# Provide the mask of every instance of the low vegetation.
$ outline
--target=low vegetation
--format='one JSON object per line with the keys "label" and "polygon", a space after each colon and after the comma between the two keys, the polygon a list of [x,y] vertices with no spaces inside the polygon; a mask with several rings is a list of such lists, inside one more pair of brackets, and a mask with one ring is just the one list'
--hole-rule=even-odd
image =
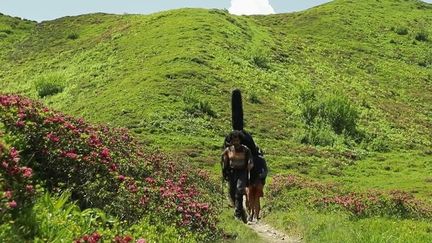
{"label": "low vegetation", "polygon": [[426,201],[416,198],[412,194],[398,190],[386,192],[376,190],[370,190],[358,192],[345,189],[341,184],[319,182],[293,175],[275,177],[268,193],[267,209],[269,213],[267,220],[292,233],[301,232],[307,242],[351,241],[356,242],[429,242],[432,238],[430,231],[430,222],[432,215],[432,205],[430,201]]}
{"label": "low vegetation", "polygon": [[[76,201],[80,209],[99,209],[118,220],[110,223],[117,225],[119,231],[130,231],[129,239],[147,236],[151,238],[156,237],[150,229],[141,228],[154,222],[156,226],[163,225],[168,237],[183,237],[192,241],[213,240],[219,237],[216,222],[217,209],[209,192],[216,190],[205,172],[197,172],[162,154],[143,150],[137,142],[125,130],[93,125],[87,123],[81,119],[76,119],[51,110],[38,103],[23,97],[12,95],[1,95],[0,100],[0,117],[5,130],[5,136],[9,146],[1,145],[2,164],[1,173],[1,187],[3,191],[1,215],[3,222],[17,222],[17,225],[8,226],[4,225],[5,231],[3,235],[5,241],[18,229],[20,238],[26,239],[58,237],[56,231],[47,232],[43,229],[41,233],[33,227],[44,227],[46,214],[34,215],[36,221],[32,226],[19,221],[42,209],[37,204],[33,205],[39,187],[53,194],[59,191],[69,191],[70,195],[65,193],[60,197],[55,210],[60,210],[68,199]],[[86,228],[77,223],[76,231],[65,230],[66,237],[71,240],[85,234],[92,234],[92,229],[97,230],[96,225]],[[50,194],[37,198],[44,204],[51,204]],[[72,203],[63,210],[80,213]],[[101,222],[105,225],[106,216],[99,216]],[[47,207],[47,213],[54,213],[52,207]],[[59,220],[69,214],[58,215]]]}

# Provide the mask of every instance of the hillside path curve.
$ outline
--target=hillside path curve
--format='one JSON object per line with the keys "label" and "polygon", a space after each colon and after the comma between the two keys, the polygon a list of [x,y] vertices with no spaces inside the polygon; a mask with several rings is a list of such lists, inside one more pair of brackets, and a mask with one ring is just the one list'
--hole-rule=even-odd
{"label": "hillside path curve", "polygon": [[264,242],[273,243],[301,243],[302,241],[300,238],[296,237],[289,236],[275,229],[269,225],[261,221],[254,221],[252,222],[248,222],[247,226],[256,232]]}

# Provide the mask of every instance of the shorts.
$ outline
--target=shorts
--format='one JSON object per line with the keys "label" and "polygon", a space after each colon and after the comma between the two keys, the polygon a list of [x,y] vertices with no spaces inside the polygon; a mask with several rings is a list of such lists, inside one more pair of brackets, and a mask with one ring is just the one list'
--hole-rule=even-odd
{"label": "shorts", "polygon": [[262,197],[264,196],[263,189],[263,185],[260,180],[255,183],[251,184],[246,188],[246,192],[249,198],[255,198]]}

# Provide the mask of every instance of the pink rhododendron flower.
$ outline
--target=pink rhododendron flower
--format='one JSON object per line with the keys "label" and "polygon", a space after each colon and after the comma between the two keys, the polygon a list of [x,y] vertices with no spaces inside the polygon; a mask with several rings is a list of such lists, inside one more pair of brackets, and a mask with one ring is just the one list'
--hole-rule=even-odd
{"label": "pink rhododendron flower", "polygon": [[201,209],[206,210],[210,209],[209,208],[209,204],[205,203],[204,203],[201,205]]}
{"label": "pink rhododendron flower", "polygon": [[16,157],[12,159],[15,163],[18,163],[20,160],[20,158],[18,157]]}
{"label": "pink rhododendron flower", "polygon": [[8,169],[10,170],[8,171],[10,175],[14,175],[19,174],[20,170],[17,166],[14,166]]}
{"label": "pink rhododendron flower", "polygon": [[135,242],[138,243],[147,243],[146,240],[141,238],[142,239],[139,239]]}
{"label": "pink rhododendron flower", "polygon": [[104,158],[109,158],[110,154],[110,152],[108,148],[104,148],[101,153],[101,156]]}
{"label": "pink rhododendron flower", "polygon": [[77,122],[82,125],[83,123],[84,125],[84,119],[81,117],[77,119]]}
{"label": "pink rhododendron flower", "polygon": [[76,153],[72,152],[66,152],[66,154],[64,155],[66,158],[75,159],[73,160],[77,159],[78,155]]}
{"label": "pink rhododendron flower", "polygon": [[32,175],[32,169],[27,167],[22,167],[21,169],[23,177],[28,178],[30,178]]}
{"label": "pink rhododendron flower", "polygon": [[24,127],[25,125],[26,124],[22,121],[18,121],[15,123],[16,127]]}
{"label": "pink rhododendron flower", "polygon": [[64,124],[64,127],[69,129],[70,130],[75,130],[76,128],[74,125],[68,122]]}
{"label": "pink rhododendron flower", "polygon": [[138,189],[135,183],[134,182],[130,182],[132,183],[129,183],[128,188],[129,191],[133,193],[135,193],[139,190]]}
{"label": "pink rhododendron flower", "polygon": [[97,243],[101,238],[100,234],[96,232],[95,232],[90,236],[89,236],[87,241],[90,243]]}
{"label": "pink rhododendron flower", "polygon": [[8,199],[11,199],[13,195],[12,191],[5,191],[4,193],[4,197]]}
{"label": "pink rhododendron flower", "polygon": [[55,142],[55,143],[60,141],[60,138],[59,137],[55,135],[51,132],[52,133],[50,133],[46,136],[51,140],[49,141]]}
{"label": "pink rhododendron flower", "polygon": [[184,225],[186,225],[190,224],[190,220],[185,219],[185,220],[182,221],[183,226]]}
{"label": "pink rhododendron flower", "polygon": [[156,182],[154,178],[150,177],[148,177],[144,180],[148,183],[151,184]]}
{"label": "pink rhododendron flower", "polygon": [[140,199],[139,203],[142,205],[146,205],[148,203],[149,199],[148,197],[144,196],[143,195]]}
{"label": "pink rhododendron flower", "polygon": [[17,157],[19,155],[17,150],[15,149],[17,148],[11,148],[9,154],[12,158]]}
{"label": "pink rhododendron flower", "polygon": [[88,140],[87,143],[92,146],[97,147],[101,145],[102,144],[99,138],[94,134],[92,134]]}
{"label": "pink rhododendron flower", "polygon": [[11,208],[16,208],[17,204],[14,200],[10,202],[8,202],[8,206]]}
{"label": "pink rhododendron flower", "polygon": [[26,191],[30,193],[33,193],[34,192],[34,188],[33,185],[26,185]]}
{"label": "pink rhododendron flower", "polygon": [[118,169],[116,164],[111,164],[110,167],[110,171],[117,171],[117,169]]}
{"label": "pink rhododendron flower", "polygon": [[123,175],[119,175],[118,178],[119,181],[123,182],[125,180],[125,176]]}
{"label": "pink rhododendron flower", "polygon": [[26,114],[21,112],[18,114],[18,116],[21,120],[25,118],[26,116]]}
{"label": "pink rhododendron flower", "polygon": [[127,236],[123,237],[119,236],[116,236],[114,240],[117,243],[127,243],[132,241],[133,240],[131,236]]}

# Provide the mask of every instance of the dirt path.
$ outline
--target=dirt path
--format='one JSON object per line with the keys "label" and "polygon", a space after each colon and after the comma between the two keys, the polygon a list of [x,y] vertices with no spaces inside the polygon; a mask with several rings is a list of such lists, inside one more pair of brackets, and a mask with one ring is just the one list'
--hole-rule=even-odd
{"label": "dirt path", "polygon": [[298,243],[302,242],[300,238],[296,237],[287,236],[287,235],[262,222],[258,222],[254,221],[255,222],[250,222],[246,225],[250,228],[256,232],[265,242],[274,243],[280,243],[278,242],[287,243]]}

